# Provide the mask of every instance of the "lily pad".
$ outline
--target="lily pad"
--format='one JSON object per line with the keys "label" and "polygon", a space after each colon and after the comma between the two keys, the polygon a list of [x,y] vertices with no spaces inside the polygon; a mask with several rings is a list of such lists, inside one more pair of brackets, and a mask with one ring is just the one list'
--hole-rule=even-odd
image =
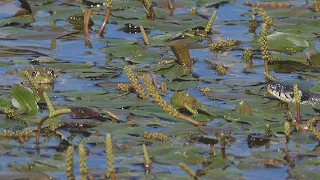
{"label": "lily pad", "polygon": [[[268,47],[270,50],[274,50],[280,52],[285,52],[287,48],[291,48],[296,50],[297,51],[301,51],[305,49],[310,46],[306,39],[296,34],[282,32],[278,32],[276,31],[271,34],[267,35],[267,39]],[[256,42],[260,42],[260,38],[256,38],[255,41]]]}

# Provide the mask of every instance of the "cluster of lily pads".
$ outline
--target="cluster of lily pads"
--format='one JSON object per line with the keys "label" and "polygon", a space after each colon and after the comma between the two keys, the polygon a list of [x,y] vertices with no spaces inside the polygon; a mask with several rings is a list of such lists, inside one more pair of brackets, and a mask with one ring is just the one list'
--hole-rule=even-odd
{"label": "cluster of lily pads", "polygon": [[[18,171],[11,177],[41,177],[48,179],[47,173],[57,178],[122,179],[138,178],[157,179],[184,179],[188,177],[195,179],[256,179],[262,171],[269,174],[277,168],[278,172],[269,177],[276,179],[292,178],[318,179],[319,161],[319,137],[317,106],[301,106],[298,113],[299,124],[295,124],[297,104],[281,102],[270,98],[264,90],[266,79],[294,80],[302,88],[301,81],[313,84],[311,91],[320,93],[319,86],[316,82],[319,78],[319,20],[318,4],[302,4],[298,2],[269,3],[237,2],[226,0],[176,0],[171,4],[161,0],[152,1],[128,0],[93,2],[86,1],[20,0],[3,4],[17,6],[19,10],[7,18],[0,13],[0,37],[10,43],[0,45],[0,63],[6,79],[14,79],[15,83],[5,82],[1,87],[0,107],[2,128],[0,145],[5,149],[7,161],[4,167]],[[238,10],[242,13],[241,19],[224,19],[227,11]],[[315,131],[301,130],[305,123]],[[69,47],[72,56],[64,55],[65,47]],[[48,47],[36,46],[40,42],[45,42]],[[77,48],[83,49],[83,43],[86,49],[81,53]],[[0,173],[0,179],[9,175]],[[88,63],[84,57],[92,57]],[[98,2],[107,4],[98,7]],[[246,32],[241,36],[237,31]],[[19,45],[18,41],[27,45]],[[80,156],[74,156],[78,151]]]}

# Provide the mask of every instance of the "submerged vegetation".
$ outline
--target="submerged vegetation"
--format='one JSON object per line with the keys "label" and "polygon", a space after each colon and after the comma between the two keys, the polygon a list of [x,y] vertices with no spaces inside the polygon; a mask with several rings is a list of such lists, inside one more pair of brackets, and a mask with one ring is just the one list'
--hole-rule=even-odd
{"label": "submerged vegetation", "polygon": [[[25,0],[0,2],[0,61],[2,77],[0,104],[0,146],[3,152],[2,170],[12,170],[12,175],[0,172],[0,178],[19,178],[66,179],[255,179],[265,176],[271,179],[319,179],[319,152],[320,130],[318,125],[320,104],[319,64],[319,4],[315,1],[259,2],[244,1],[241,5],[239,1],[205,0],[142,0],[57,1],[49,0],[29,1]],[[13,8],[14,13],[3,11],[7,8]]]}

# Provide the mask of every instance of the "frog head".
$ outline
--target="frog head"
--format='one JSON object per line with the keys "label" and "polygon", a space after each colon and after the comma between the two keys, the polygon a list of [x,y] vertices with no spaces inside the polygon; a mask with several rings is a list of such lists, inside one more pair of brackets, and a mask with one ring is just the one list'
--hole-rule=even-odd
{"label": "frog head", "polygon": [[19,75],[19,76],[24,77],[24,73],[26,72],[33,78],[35,82],[42,84],[52,84],[55,80],[60,74],[59,72],[54,70],[55,69],[41,67],[39,66],[29,66],[31,67],[26,67],[24,68],[24,72],[20,72]]}

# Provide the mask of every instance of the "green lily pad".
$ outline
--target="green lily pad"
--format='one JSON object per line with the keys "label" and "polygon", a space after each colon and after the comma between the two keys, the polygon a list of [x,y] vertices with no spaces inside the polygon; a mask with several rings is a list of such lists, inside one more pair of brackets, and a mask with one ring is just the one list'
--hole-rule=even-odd
{"label": "green lily pad", "polygon": [[198,0],[197,3],[197,5],[205,7],[210,7],[220,4],[228,3],[231,1],[229,0]]}
{"label": "green lily pad", "polygon": [[[267,40],[268,48],[271,50],[273,50],[281,52],[285,52],[287,48],[291,48],[296,50],[297,51],[301,51],[310,46],[310,45],[306,40],[306,39],[300,36],[295,34],[282,32],[277,32],[277,31],[272,33],[267,36]],[[261,42],[260,41],[260,39],[259,37],[254,40],[254,42]],[[260,43],[259,43],[259,47],[260,45]]]}
{"label": "green lily pad", "polygon": [[293,169],[289,169],[288,172],[290,175],[291,176],[298,179],[302,179],[315,180],[320,179],[320,174],[318,172],[319,169],[313,169],[309,167],[302,167],[298,166]]}

